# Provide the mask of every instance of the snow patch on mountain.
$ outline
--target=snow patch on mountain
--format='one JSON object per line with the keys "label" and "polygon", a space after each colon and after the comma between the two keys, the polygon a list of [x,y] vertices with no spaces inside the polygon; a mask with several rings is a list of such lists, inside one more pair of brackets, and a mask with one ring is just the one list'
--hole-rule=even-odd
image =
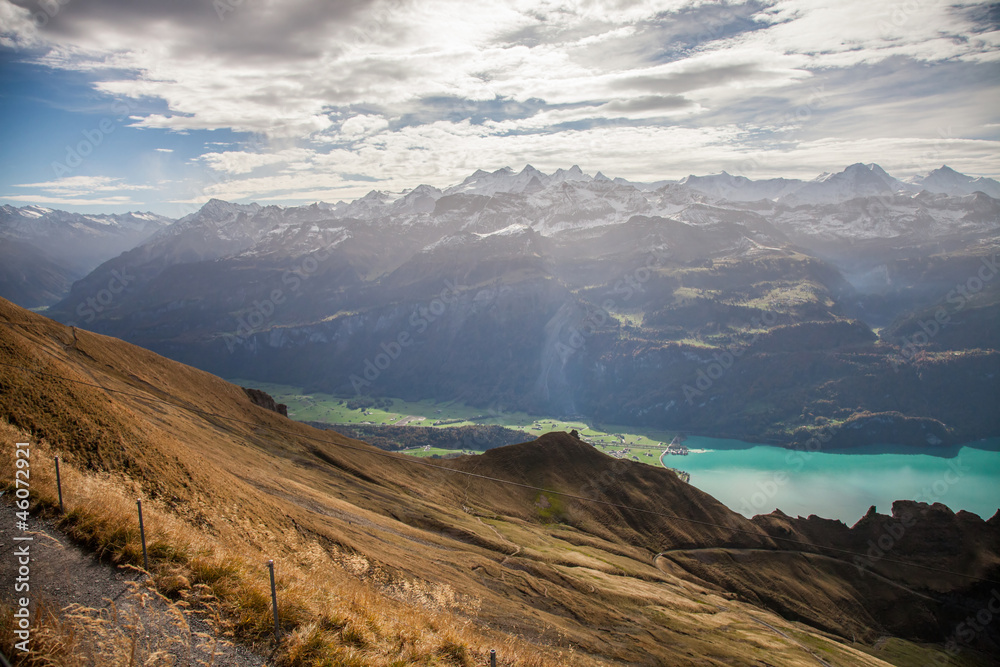
{"label": "snow patch on mountain", "polygon": [[979,191],[993,198],[1000,198],[1000,182],[993,179],[982,177],[972,177],[958,172],[945,165],[930,172],[925,176],[912,177],[906,181],[929,192],[954,196],[969,194]]}
{"label": "snow patch on mountain", "polygon": [[877,164],[867,164],[855,163],[839,173],[825,174],[802,185],[789,194],[776,198],[782,203],[792,206],[828,204],[847,201],[861,197],[874,197],[891,195],[897,192],[913,191],[914,187],[892,177]]}
{"label": "snow patch on mountain", "polygon": [[525,232],[531,228],[527,225],[519,223],[514,223],[502,229],[493,232],[485,233],[475,233],[475,236],[482,238],[501,236],[514,236]]}

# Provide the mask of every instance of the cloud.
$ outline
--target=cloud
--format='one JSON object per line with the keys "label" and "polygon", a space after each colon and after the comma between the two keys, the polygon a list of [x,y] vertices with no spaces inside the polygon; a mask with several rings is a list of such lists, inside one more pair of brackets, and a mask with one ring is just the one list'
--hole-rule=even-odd
{"label": "cloud", "polygon": [[737,82],[744,82],[767,75],[767,72],[755,63],[746,62],[713,66],[698,66],[672,71],[667,71],[662,74],[646,74],[624,77],[614,82],[613,87],[618,90],[648,92],[660,94],[682,94],[690,91],[721,86]]}
{"label": "cloud", "polygon": [[342,137],[349,138],[358,138],[371,135],[386,129],[389,125],[388,121],[380,116],[362,114],[350,118],[341,124],[339,133]]}
{"label": "cloud", "polygon": [[[242,142],[205,142],[202,155],[188,162],[193,180],[206,167],[227,180],[209,187],[216,196],[273,200],[363,194],[365,186],[343,176],[358,173],[397,190],[423,182],[447,186],[476,169],[527,163],[552,169],[579,162],[609,174],[651,180],[701,171],[733,170],[750,158],[770,171],[809,175],[840,167],[842,160],[889,162],[911,170],[924,163],[928,147],[949,127],[948,161],[985,174],[1000,174],[996,104],[1000,42],[995,9],[971,2],[872,3],[867,0],[779,0],[718,3],[699,0],[475,0],[349,0],[334,3],[309,0],[230,0],[221,15],[206,0],[95,0],[63,3],[43,22],[32,20],[36,0],[0,0],[0,42],[42,67],[83,72],[98,94],[149,102],[133,106],[130,129],[182,132],[225,130],[261,137],[248,149]],[[194,196],[172,192],[168,197],[186,201]]]}
{"label": "cloud", "polygon": [[730,42],[776,49],[783,53],[808,55],[813,58],[817,67],[821,61],[825,67],[846,67],[857,64],[877,62],[895,56],[902,56],[926,62],[941,61],[953,58],[975,61],[986,55],[990,59],[996,59],[996,37],[986,34],[971,38],[975,28],[966,11],[972,2],[936,2],[874,3],[869,0],[841,0],[822,2],[811,0],[778,0],[759,15],[772,24],[768,29],[736,36]]}
{"label": "cloud", "polygon": [[62,206],[94,206],[117,207],[141,206],[141,203],[134,200],[127,196],[120,196],[89,198],[73,197],[63,197],[48,195],[3,195],[2,199],[17,202],[23,202],[35,204],[50,204]]}
{"label": "cloud", "polygon": [[[624,74],[655,64],[661,47],[655,39],[673,19],[663,11],[679,12],[702,5],[698,2],[596,4],[571,2],[525,3],[479,2],[474,4],[389,2],[322,3],[303,0],[241,2],[220,21],[212,18],[208,3],[193,0],[165,3],[124,0],[96,0],[86,3],[68,3],[36,34],[51,47],[39,61],[53,67],[84,69],[95,73],[97,90],[111,95],[164,100],[170,112],[147,113],[133,120],[134,126],[185,131],[226,128],[284,138],[308,138],[329,129],[340,111],[351,117],[381,115],[351,108],[388,109],[402,117],[420,106],[422,100],[441,96],[472,101],[545,99],[548,105],[597,101],[622,105],[628,98],[678,94],[702,87],[717,87],[735,78],[768,77],[762,63],[725,64],[699,71],[677,71],[660,78],[650,72],[645,80]],[[348,137],[374,130],[349,119],[341,128]],[[703,32],[704,23],[689,26]]]}
{"label": "cloud", "polygon": [[14,187],[35,189],[59,195],[83,195],[96,192],[112,192],[146,190],[154,189],[154,185],[127,184],[123,179],[99,176],[72,176],[50,181],[34,183],[16,184]]}
{"label": "cloud", "polygon": [[174,149],[164,148],[155,148],[154,151],[159,152],[167,153],[171,153],[174,152]]}
{"label": "cloud", "polygon": [[[172,0],[166,3],[155,0],[95,0],[88,2],[57,0],[51,3],[38,3],[34,0],[5,0],[10,4],[31,12],[42,9],[49,15],[37,32],[52,41],[102,47],[110,51],[136,43],[168,40],[167,49],[174,44],[201,45],[198,52],[219,55],[232,60],[248,58],[257,60],[280,59],[312,59],[320,52],[315,45],[325,43],[332,37],[342,36],[345,27],[359,20],[359,16],[376,7],[390,4],[367,0],[339,0],[333,3],[304,0],[229,0],[223,4],[232,10],[218,12],[215,3],[202,0]],[[103,37],[115,40],[100,44]]]}
{"label": "cloud", "polygon": [[275,153],[258,153],[243,151],[229,151],[218,153],[214,152],[202,155],[200,159],[215,171],[231,174],[243,174],[251,172],[260,167],[299,161],[309,156],[311,152],[305,149],[289,149]]}
{"label": "cloud", "polygon": [[33,17],[32,11],[27,7],[21,7],[6,1],[0,1],[0,46],[13,49],[30,48],[38,43],[36,20]]}
{"label": "cloud", "polygon": [[223,181],[203,187],[197,196],[180,201],[184,203],[190,201],[204,201],[212,197],[228,200],[254,200],[307,199],[316,200],[312,197],[302,194],[321,189],[326,192],[334,192],[346,187],[342,178],[336,174],[315,174],[306,181],[299,175],[294,173],[280,174]]}
{"label": "cloud", "polygon": [[599,108],[613,112],[617,111],[626,112],[645,112],[649,111],[660,112],[691,107],[693,103],[680,95],[648,95],[620,101],[609,102]]}

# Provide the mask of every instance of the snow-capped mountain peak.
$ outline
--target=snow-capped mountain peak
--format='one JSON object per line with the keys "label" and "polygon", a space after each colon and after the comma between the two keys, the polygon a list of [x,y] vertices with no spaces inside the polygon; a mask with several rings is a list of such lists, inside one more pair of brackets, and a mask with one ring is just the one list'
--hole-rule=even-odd
{"label": "snow-capped mountain peak", "polygon": [[23,215],[30,217],[41,217],[53,213],[55,210],[36,205],[28,205],[21,209]]}
{"label": "snow-capped mountain peak", "polygon": [[383,214],[395,199],[395,197],[389,193],[377,190],[372,190],[364,196],[352,202],[342,209],[338,211],[342,216],[360,219],[372,219],[378,217]]}
{"label": "snow-capped mountain peak", "polygon": [[902,191],[911,191],[911,187],[891,176],[875,163],[868,164],[854,163],[838,173],[825,173],[815,179],[804,184],[779,200],[791,205],[820,205],[846,201],[860,197],[883,196]]}
{"label": "snow-capped mountain peak", "polygon": [[132,212],[121,214],[89,214],[75,213],[34,205],[19,207],[5,205],[0,208],[0,238],[27,243],[43,250],[47,257],[73,272],[87,273],[104,261],[136,246],[170,225],[173,220],[147,212]]}
{"label": "snow-capped mountain peak", "polygon": [[195,216],[220,218],[221,217],[232,217],[241,213],[255,213],[262,208],[258,203],[253,203],[244,205],[225,201],[215,198],[211,198],[195,215]]}
{"label": "snow-capped mountain peak", "polygon": [[578,165],[574,165],[569,169],[558,169],[553,175],[548,175],[528,164],[519,172],[515,172],[509,167],[504,167],[491,173],[478,170],[458,185],[445,190],[445,194],[476,194],[490,196],[502,193],[514,194],[529,193],[566,182],[588,182],[592,179],[583,172]]}
{"label": "snow-capped mountain peak", "polygon": [[1000,198],[1000,182],[993,179],[982,177],[972,177],[958,172],[946,165],[929,172],[926,176],[911,178],[910,182],[929,192],[952,195],[970,194],[977,191],[982,192],[994,198]]}
{"label": "snow-capped mountain peak", "polygon": [[560,168],[555,171],[550,178],[549,184],[560,183],[570,181],[589,181],[593,179],[586,175],[578,165],[573,165],[570,169],[566,170]]}
{"label": "snow-capped mountain peak", "polygon": [[433,212],[436,203],[444,194],[440,189],[426,184],[422,184],[407,192],[392,204],[392,209],[394,214],[421,214]]}

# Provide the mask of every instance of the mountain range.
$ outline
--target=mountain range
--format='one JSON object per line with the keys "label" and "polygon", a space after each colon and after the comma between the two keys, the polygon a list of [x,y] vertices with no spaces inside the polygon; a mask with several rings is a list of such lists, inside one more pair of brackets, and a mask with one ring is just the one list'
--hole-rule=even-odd
{"label": "mountain range", "polygon": [[65,295],[74,281],[85,276],[104,261],[141,243],[174,221],[162,216],[150,213],[105,214],[87,215],[62,211],[31,205],[19,208],[4,204],[0,209],[0,283],[3,287],[3,295],[26,307],[31,308],[50,305]]}
{"label": "mountain range", "polygon": [[337,393],[461,400],[475,406],[584,417],[595,422],[630,424],[783,443],[799,442],[823,430],[831,447],[886,442],[926,445],[953,444],[1000,433],[1000,419],[990,403],[998,388],[996,257],[1000,224],[1000,183],[940,168],[921,178],[898,180],[874,164],[857,164],[812,180],[740,178],[725,174],[643,184],[585,174],[578,166],[547,175],[535,169],[479,171],[449,189],[422,185],[399,194],[374,191],[354,202],[287,207],[209,201],[200,211],[157,229],[136,246],[107,260],[77,282],[46,313],[63,322],[118,337],[214,373]]}

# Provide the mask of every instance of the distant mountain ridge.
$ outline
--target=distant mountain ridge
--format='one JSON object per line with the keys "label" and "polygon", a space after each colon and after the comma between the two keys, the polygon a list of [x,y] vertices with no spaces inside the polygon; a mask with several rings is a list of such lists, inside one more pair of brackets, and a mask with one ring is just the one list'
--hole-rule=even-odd
{"label": "distant mountain ridge", "polygon": [[[916,194],[924,190],[936,194],[959,196],[980,192],[1000,199],[1000,182],[990,178],[965,176],[945,165],[924,175],[897,180],[878,165],[855,163],[836,173],[825,173],[811,180],[792,178],[774,178],[754,179],[740,175],[732,175],[724,171],[718,174],[701,176],[691,175],[678,180],[663,180],[650,183],[635,182],[619,178],[612,180],[616,185],[627,185],[643,191],[656,190],[673,184],[704,194],[714,201],[748,202],[766,200],[811,204],[833,203],[856,198],[898,192]],[[584,173],[577,164],[567,170],[559,169],[550,176],[527,164],[519,173],[507,167],[490,172],[479,169],[460,184],[445,189],[444,194],[478,194],[491,196],[500,193],[530,193],[566,182],[585,183],[611,181],[599,171],[594,177]]]}
{"label": "distant mountain ridge", "polygon": [[[678,185],[703,194],[716,201],[748,202],[766,200],[813,204],[838,202],[855,198],[897,192],[916,194],[923,190],[936,194],[960,196],[980,191],[994,198],[1000,198],[1000,182],[990,178],[965,176],[945,165],[924,175],[897,180],[878,165],[856,163],[837,173],[825,173],[811,180],[783,177],[756,179],[741,175],[732,175],[724,171],[718,174],[701,176],[691,175],[678,180],[663,180],[650,183],[635,182],[619,178],[612,180],[616,185],[627,185],[643,191],[656,190],[671,185]],[[501,193],[525,194],[567,182],[582,183],[612,181],[601,172],[591,177],[575,165],[569,169],[559,169],[550,176],[527,164],[519,173],[507,166],[492,172],[478,170],[459,184],[445,189],[444,194],[477,194],[491,196]]]}
{"label": "distant mountain ridge", "polygon": [[100,257],[130,249],[174,221],[170,218],[147,212],[132,212],[121,214],[89,214],[73,213],[32,205],[21,207],[2,205],[0,209],[0,239],[14,239],[34,244],[45,244],[50,254],[62,256],[82,267],[93,262],[95,257]]}
{"label": "distant mountain ridge", "polygon": [[980,191],[994,198],[1000,198],[1000,182],[993,179],[982,177],[972,177],[961,174],[946,166],[942,166],[923,177],[916,177],[907,181],[925,190],[937,194],[957,195],[961,193],[970,194]]}
{"label": "distant mountain ridge", "polygon": [[[585,174],[578,166],[547,175],[536,169],[480,171],[446,190],[424,185],[398,194],[376,191],[352,202],[286,207],[213,201],[82,277],[49,313],[61,321],[113,335],[223,376],[250,378],[350,395],[357,393],[449,400],[678,430],[724,432],[750,440],[798,441],[829,421],[846,430],[846,447],[876,441],[887,434],[911,444],[952,443],[1000,433],[1000,423],[985,406],[920,399],[931,377],[941,386],[975,386],[982,400],[992,395],[1000,353],[987,324],[995,314],[995,282],[986,283],[950,318],[970,323],[959,337],[949,332],[921,342],[921,357],[909,343],[925,317],[1000,244],[1000,201],[985,194],[935,194],[894,178],[875,164],[858,164],[804,183],[785,178],[754,181],[726,174],[661,184],[639,184]],[[122,290],[108,290],[121,275],[130,281]]]}
{"label": "distant mountain ridge", "polygon": [[[824,237],[900,237],[915,232],[932,236],[960,231],[968,233],[989,230],[989,224],[957,230],[954,213],[938,211],[956,205],[926,193],[955,198],[971,196],[973,184],[1000,195],[1000,182],[965,176],[944,167],[923,178],[933,187],[927,190],[892,177],[876,164],[854,164],[835,174],[824,174],[811,181],[781,178],[754,180],[724,172],[713,176],[688,176],[681,180],[646,184],[586,174],[577,166],[548,175],[527,164],[519,173],[507,167],[489,173],[480,169],[459,184],[442,190],[425,184],[398,194],[374,190],[355,201],[294,207],[247,205],[211,200],[199,211],[177,222],[176,228],[161,231],[169,236],[208,222],[232,242],[241,235],[244,245],[253,245],[278,232],[276,227],[328,220],[363,220],[390,226],[409,226],[466,215],[461,230],[488,234],[520,223],[547,237],[565,231],[625,222],[635,215],[674,217],[696,223],[706,218],[699,204],[719,206],[721,210],[753,211],[792,236],[813,236],[821,226]],[[916,217],[929,218],[940,228],[915,230],[909,223]],[[809,210],[838,205],[841,210]],[[860,207],[846,204],[860,199]],[[204,238],[204,243],[212,244],[215,238]]]}
{"label": "distant mountain ridge", "polygon": [[[125,339],[218,374],[339,392],[444,399],[632,424],[791,442],[828,422],[852,428],[830,442],[862,444],[890,434],[902,443],[952,443],[1000,433],[1000,422],[983,405],[921,402],[921,387],[933,377],[939,386],[978,386],[976,397],[993,396],[1000,345],[990,324],[1000,314],[995,281],[986,281],[945,316],[956,325],[928,337],[921,326],[1000,246],[1000,200],[982,192],[993,183],[940,168],[915,183],[896,179],[875,164],[857,164],[813,180],[752,179],[726,174],[644,184],[584,173],[577,165],[548,175],[532,167],[479,171],[449,189],[423,185],[397,194],[375,190],[355,201],[287,207],[211,200],[198,211],[172,223],[151,215],[81,216],[29,207],[7,210],[3,290],[48,310],[56,319]],[[149,235],[83,276],[67,272],[65,259],[20,238],[60,232],[83,249],[88,239]],[[728,371],[733,351],[750,350]],[[791,373],[780,389],[770,380]],[[750,369],[768,380],[755,384]]]}
{"label": "distant mountain ridge", "polygon": [[34,307],[49,305],[64,297],[73,281],[84,276],[106,260],[134,247],[169,225],[173,220],[152,213],[134,212],[122,214],[79,214],[31,205],[22,207],[0,206],[0,294],[23,306]]}

